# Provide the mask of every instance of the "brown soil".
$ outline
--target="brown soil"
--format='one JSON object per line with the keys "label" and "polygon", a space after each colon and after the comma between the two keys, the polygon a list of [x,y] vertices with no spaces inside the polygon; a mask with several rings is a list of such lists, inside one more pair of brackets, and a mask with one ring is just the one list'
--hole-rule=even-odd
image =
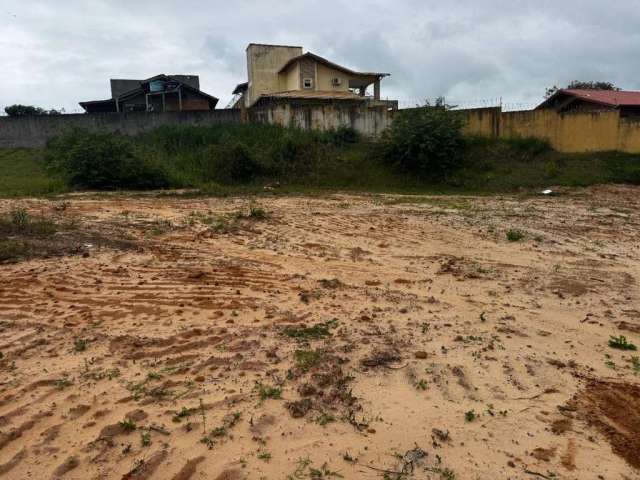
{"label": "brown soil", "polygon": [[[562,196],[426,197],[333,195],[326,198],[268,197],[258,201],[271,215],[266,219],[237,218],[233,213],[249,211],[250,200],[109,195],[103,197],[74,195],[60,208],[60,200],[0,200],[0,215],[16,207],[73,227],[50,258],[37,257],[0,265],[0,474],[3,478],[120,479],[201,479],[352,478],[455,479],[502,478],[639,478],[640,378],[634,352],[611,349],[606,342],[613,334],[640,346],[640,188],[597,187],[565,192]],[[523,241],[508,242],[505,233],[512,228],[526,232]],[[212,228],[220,216],[227,217],[229,228]]]}
{"label": "brown soil", "polygon": [[579,417],[590,425],[596,428],[607,438],[616,454],[624,458],[633,466],[640,469],[640,385],[617,382],[608,382],[595,380],[588,383],[585,389],[579,392],[569,404],[577,410]]}

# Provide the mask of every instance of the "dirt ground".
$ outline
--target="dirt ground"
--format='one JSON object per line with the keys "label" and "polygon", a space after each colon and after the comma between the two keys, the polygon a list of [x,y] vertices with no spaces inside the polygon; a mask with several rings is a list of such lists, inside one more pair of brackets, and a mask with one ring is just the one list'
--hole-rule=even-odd
{"label": "dirt ground", "polygon": [[[610,336],[625,336],[628,343],[640,345],[640,187],[601,187],[566,191],[557,196],[443,197],[361,196],[293,197],[209,199],[159,196],[74,196],[61,200],[0,200],[0,213],[20,206],[32,214],[72,220],[76,228],[122,235],[133,248],[83,244],[76,254],[0,264],[0,477],[15,479],[330,479],[639,479],[640,471],[640,352],[609,347]],[[525,234],[519,241],[506,240],[509,229]]]}

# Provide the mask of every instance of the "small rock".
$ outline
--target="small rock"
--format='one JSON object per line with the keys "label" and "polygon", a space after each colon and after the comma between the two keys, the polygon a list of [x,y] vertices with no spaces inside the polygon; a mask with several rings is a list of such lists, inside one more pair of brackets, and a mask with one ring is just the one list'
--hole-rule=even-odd
{"label": "small rock", "polygon": [[423,351],[418,351],[414,353],[416,359],[426,359],[428,356],[427,352]]}

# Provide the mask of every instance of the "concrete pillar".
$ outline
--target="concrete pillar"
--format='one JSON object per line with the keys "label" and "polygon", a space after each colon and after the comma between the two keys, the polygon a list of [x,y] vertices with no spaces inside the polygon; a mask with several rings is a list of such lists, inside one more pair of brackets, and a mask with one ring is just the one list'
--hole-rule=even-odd
{"label": "concrete pillar", "polygon": [[380,100],[380,79],[377,79],[374,83],[374,100]]}

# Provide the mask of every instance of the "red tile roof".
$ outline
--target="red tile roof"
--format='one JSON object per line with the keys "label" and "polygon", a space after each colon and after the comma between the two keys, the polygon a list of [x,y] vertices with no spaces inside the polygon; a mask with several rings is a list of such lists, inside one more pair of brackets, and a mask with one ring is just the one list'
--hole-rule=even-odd
{"label": "red tile roof", "polygon": [[584,100],[614,107],[623,106],[640,106],[640,91],[620,91],[598,90],[565,89],[558,92],[577,97]]}

